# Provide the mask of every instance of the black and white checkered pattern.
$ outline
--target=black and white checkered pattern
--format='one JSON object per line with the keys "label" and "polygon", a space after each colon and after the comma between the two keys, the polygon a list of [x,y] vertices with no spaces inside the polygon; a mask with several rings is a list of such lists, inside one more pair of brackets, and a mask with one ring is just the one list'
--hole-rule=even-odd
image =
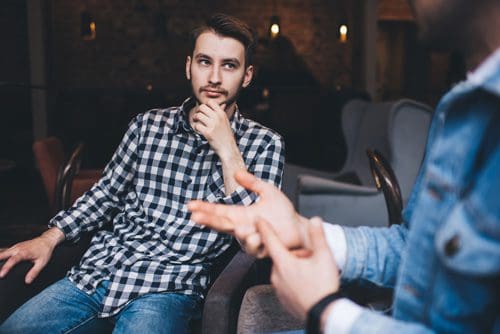
{"label": "black and white checkered pattern", "polygon": [[[173,291],[203,296],[208,284],[208,272],[214,259],[230,246],[231,237],[200,226],[191,221],[186,205],[190,199],[203,199],[212,202],[250,204],[256,199],[255,195],[240,187],[230,195],[226,197],[220,160],[203,137],[193,131],[187,120],[187,106],[192,102],[189,98],[182,106],[165,109],[156,109],[137,116],[131,123],[122,141],[105,170],[102,178],[68,210],[59,213],[50,221],[49,226],[58,226],[65,234],[67,240],[76,240],[81,232],[96,230],[110,220],[113,224],[113,231],[99,231],[94,237],[80,264],[71,269],[67,276],[82,290],[89,293],[93,292],[100,281],[110,280],[109,291],[104,300],[100,317],[116,314],[126,303],[142,294],[163,291]],[[280,135],[254,122],[246,119],[236,112],[230,123],[248,170],[257,176],[276,185],[280,185],[284,162],[284,146]]]}

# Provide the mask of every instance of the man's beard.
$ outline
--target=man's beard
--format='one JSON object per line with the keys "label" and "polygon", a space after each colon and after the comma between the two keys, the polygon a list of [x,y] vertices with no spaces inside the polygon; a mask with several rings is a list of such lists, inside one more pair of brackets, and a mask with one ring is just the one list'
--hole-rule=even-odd
{"label": "man's beard", "polygon": [[[225,104],[226,108],[236,102],[239,97],[241,92],[243,89],[244,76],[243,76],[240,81],[238,89],[235,93],[234,95],[230,96],[228,91],[223,89],[222,90],[216,86],[209,86],[211,85],[204,86],[199,89],[198,93],[201,94],[203,90],[207,88],[211,88],[217,90],[217,89],[221,90],[222,94],[226,95],[227,99],[220,103],[218,104],[221,105]],[[192,80],[190,79],[191,93],[193,97],[196,101],[198,105],[203,103],[203,102],[199,100],[197,94],[195,94],[195,88],[193,87]],[[190,70],[190,78],[193,78],[192,77],[191,68]]]}

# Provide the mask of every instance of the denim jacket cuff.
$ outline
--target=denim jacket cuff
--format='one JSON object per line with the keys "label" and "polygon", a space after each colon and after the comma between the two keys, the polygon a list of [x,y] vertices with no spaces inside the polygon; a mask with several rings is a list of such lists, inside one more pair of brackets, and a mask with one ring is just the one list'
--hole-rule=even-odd
{"label": "denim jacket cuff", "polygon": [[349,281],[360,277],[365,267],[366,258],[366,254],[368,246],[368,240],[364,232],[360,228],[343,227],[345,233],[347,249],[346,247],[346,259],[345,266],[342,272],[342,279]]}

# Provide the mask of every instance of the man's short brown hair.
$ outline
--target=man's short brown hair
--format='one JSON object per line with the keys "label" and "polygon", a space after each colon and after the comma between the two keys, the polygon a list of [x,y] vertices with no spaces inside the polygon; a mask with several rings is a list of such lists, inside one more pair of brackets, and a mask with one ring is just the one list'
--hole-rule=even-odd
{"label": "man's short brown hair", "polygon": [[243,44],[245,49],[245,65],[246,67],[253,64],[253,56],[256,45],[256,37],[254,31],[244,22],[234,17],[220,13],[214,15],[208,19],[204,25],[193,30],[191,37],[191,55],[194,51],[197,38],[204,32],[211,31],[221,36],[234,38]]}

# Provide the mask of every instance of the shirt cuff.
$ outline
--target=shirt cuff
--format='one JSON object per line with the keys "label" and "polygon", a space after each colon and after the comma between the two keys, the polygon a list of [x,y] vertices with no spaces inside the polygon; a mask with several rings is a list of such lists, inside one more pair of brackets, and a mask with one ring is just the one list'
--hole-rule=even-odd
{"label": "shirt cuff", "polygon": [[342,227],[338,225],[328,223],[324,223],[323,227],[327,242],[338,268],[341,273],[345,267],[346,259],[346,251],[347,245],[345,233]]}
{"label": "shirt cuff", "polygon": [[247,206],[255,202],[257,195],[253,193],[251,193],[242,186],[238,186],[231,194],[225,195],[221,190],[217,200],[218,203],[227,204],[238,204],[242,205]]}
{"label": "shirt cuff", "polygon": [[327,316],[327,319],[325,324],[324,333],[328,333],[345,334],[349,333],[354,324],[354,323],[361,314],[363,310],[363,308],[350,300],[345,298],[341,298],[334,302],[335,303],[333,307]]}

